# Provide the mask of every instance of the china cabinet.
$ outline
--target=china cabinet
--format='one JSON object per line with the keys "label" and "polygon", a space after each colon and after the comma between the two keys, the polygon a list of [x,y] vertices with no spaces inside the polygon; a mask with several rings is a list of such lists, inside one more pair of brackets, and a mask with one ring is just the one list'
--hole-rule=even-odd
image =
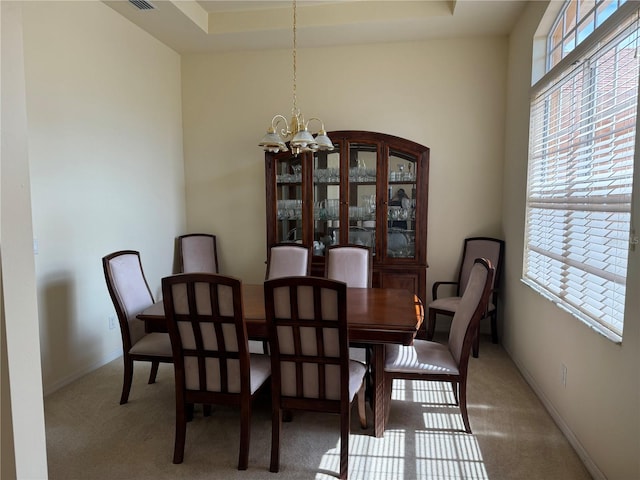
{"label": "china cabinet", "polygon": [[312,275],[322,276],[324,272],[324,254],[327,246],[335,244],[357,244],[371,247],[373,254],[373,287],[402,288],[410,290],[426,302],[427,236],[429,148],[408,140],[386,134],[362,131],[336,131],[327,133],[336,147],[332,151],[312,152],[295,155],[291,152],[265,153],[267,247],[280,242],[296,242],[311,246],[313,250]]}

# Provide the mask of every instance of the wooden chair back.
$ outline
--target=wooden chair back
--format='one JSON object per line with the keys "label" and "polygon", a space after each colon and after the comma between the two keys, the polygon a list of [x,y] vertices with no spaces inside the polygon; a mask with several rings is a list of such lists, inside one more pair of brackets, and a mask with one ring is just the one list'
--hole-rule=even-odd
{"label": "wooden chair back", "polygon": [[180,266],[180,272],[185,273],[190,273],[201,272],[219,274],[219,268],[217,250],[217,243],[215,235],[199,233],[178,236],[178,246]]}
{"label": "wooden chair back", "polygon": [[128,352],[135,343],[145,335],[144,324],[135,316],[154,303],[154,299],[143,271],[139,252],[132,250],[121,250],[107,255],[102,259],[103,269],[108,290],[114,306],[120,325],[124,351]]}
{"label": "wooden chair back", "polygon": [[361,288],[370,288],[372,285],[372,259],[371,250],[369,247],[357,245],[331,245],[326,248],[325,259],[325,277],[331,279],[346,282],[348,287]]}
{"label": "wooden chair back", "polygon": [[309,247],[302,244],[294,243],[279,243],[269,247],[267,262],[266,280],[291,276],[306,276],[310,274],[311,260],[311,251]]}

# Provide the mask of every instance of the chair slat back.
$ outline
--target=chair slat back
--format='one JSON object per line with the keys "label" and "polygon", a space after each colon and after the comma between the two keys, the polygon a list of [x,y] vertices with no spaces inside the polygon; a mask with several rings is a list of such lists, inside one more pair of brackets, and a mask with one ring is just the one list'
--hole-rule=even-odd
{"label": "chair slat back", "polygon": [[108,289],[118,317],[123,337],[124,348],[128,351],[139,339],[145,335],[144,324],[135,316],[154,303],[153,296],[144,275],[139,252],[131,250],[122,250],[103,257],[103,268]]}
{"label": "chair slat back", "polygon": [[280,390],[281,396],[308,399],[347,401],[348,406],[349,374],[348,335],[346,313],[346,283],[306,276],[302,277],[286,277],[265,282],[265,308],[270,341],[273,380]]}
{"label": "chair slat back", "polygon": [[248,377],[240,372],[247,372],[249,367],[248,341],[243,315],[241,284],[239,280],[227,276],[202,273],[188,273],[164,278],[162,282],[164,305],[168,329],[173,351],[177,385],[182,384],[186,390],[206,392],[237,393],[248,390]]}
{"label": "chair slat back", "polygon": [[451,352],[458,365],[467,361],[475,334],[488,303],[494,274],[494,269],[490,261],[483,259],[476,259],[470,272],[468,284],[453,317],[449,337],[448,345]]}
{"label": "chair slat back", "polygon": [[354,245],[352,246],[341,246],[337,245],[327,247],[326,251],[325,266],[325,276],[330,279],[342,281],[346,283],[348,287],[357,288],[369,288],[372,284],[372,261],[371,250],[367,247]]}
{"label": "chair slat back", "polygon": [[216,236],[208,234],[189,234],[178,237],[181,267],[181,272],[186,273],[202,272],[209,273],[219,273],[217,253]]}

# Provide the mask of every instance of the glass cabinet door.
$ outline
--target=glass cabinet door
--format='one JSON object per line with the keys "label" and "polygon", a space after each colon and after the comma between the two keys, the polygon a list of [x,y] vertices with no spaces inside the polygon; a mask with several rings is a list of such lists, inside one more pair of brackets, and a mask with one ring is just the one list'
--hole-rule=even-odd
{"label": "glass cabinet door", "polygon": [[277,242],[295,242],[302,243],[303,237],[303,211],[302,170],[303,166],[302,157],[296,157],[292,156],[276,160],[277,229]]}
{"label": "glass cabinet door", "polygon": [[376,144],[356,143],[349,143],[349,159],[348,200],[349,204],[348,211],[348,244],[363,245],[371,248],[375,256],[376,236],[376,191],[378,148]]}
{"label": "glass cabinet door", "polygon": [[339,243],[340,233],[340,188],[341,176],[339,147],[335,150],[330,152],[317,152],[313,154],[313,255],[324,256],[327,246]]}
{"label": "glass cabinet door", "polygon": [[417,158],[413,155],[390,149],[388,158],[387,221],[387,257],[396,258],[415,258],[416,223],[417,175]]}

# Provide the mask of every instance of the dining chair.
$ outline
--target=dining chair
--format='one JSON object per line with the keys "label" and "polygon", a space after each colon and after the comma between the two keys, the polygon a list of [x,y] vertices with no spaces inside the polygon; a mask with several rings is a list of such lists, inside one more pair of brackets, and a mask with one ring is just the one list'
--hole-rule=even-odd
{"label": "dining chair", "polygon": [[311,258],[311,251],[309,247],[305,245],[296,243],[280,243],[272,245],[269,249],[267,261],[266,280],[290,276],[306,276],[310,274]]}
{"label": "dining chair", "polygon": [[[447,344],[417,339],[409,346],[388,343],[385,347],[385,366],[384,373],[385,391],[388,396],[386,405],[389,410],[394,379],[431,381],[451,383],[455,400],[461,412],[466,433],[472,433],[468,417],[466,391],[467,383],[468,363],[472,345],[489,300],[494,273],[494,268],[489,260],[480,258],[475,260],[469,274],[469,280],[453,318]],[[385,415],[389,414],[388,409]]]}
{"label": "dining chair", "polygon": [[103,269],[108,290],[119,321],[123,348],[124,376],[120,404],[127,404],[133,378],[134,361],[142,361],[151,362],[151,369],[148,384],[154,383],[160,363],[173,363],[173,357],[168,333],[146,333],[144,323],[136,318],[137,314],[153,304],[154,300],[143,271],[139,251],[123,250],[114,252],[102,258]]}
{"label": "dining chair", "polygon": [[178,248],[181,273],[203,272],[216,274],[220,273],[217,254],[217,244],[215,235],[200,233],[182,235],[178,237]]}
{"label": "dining chair", "polygon": [[[452,317],[456,312],[462,296],[468,284],[469,275],[476,258],[485,258],[490,260],[495,270],[492,286],[492,294],[483,318],[489,317],[491,321],[491,327],[492,343],[498,343],[497,320],[497,310],[500,279],[504,254],[504,241],[499,239],[487,237],[471,237],[465,239],[463,249],[462,258],[457,281],[436,281],[432,288],[432,301],[428,306],[428,321],[426,331],[426,340],[432,340],[435,332],[436,317],[438,314]],[[444,296],[438,297],[438,289],[444,285],[455,286],[454,296]],[[478,334],[474,341],[473,350],[473,356],[478,358],[479,350],[479,329]]]}
{"label": "dining chair", "polygon": [[[302,244],[283,242],[271,246],[268,253],[266,276],[266,280],[290,276],[306,276],[310,274],[311,260],[311,253],[310,248]],[[266,340],[262,345],[264,354],[269,352],[268,342]]]}
{"label": "dining chair", "polygon": [[349,359],[348,351],[347,304],[347,287],[345,283],[318,277],[285,277],[266,281],[264,285],[266,318],[271,353],[272,431],[270,471],[278,472],[280,462],[280,443],[283,410],[302,410],[340,414],[340,479],[346,479],[348,474],[348,449],[351,405],[356,395],[361,426],[366,427],[364,399],[364,386],[365,365]]}
{"label": "dining chair", "polygon": [[[346,283],[347,287],[358,288],[371,288],[372,284],[372,259],[371,250],[369,247],[358,245],[331,245],[326,248],[325,255],[325,277],[334,280],[342,281]],[[349,353],[351,359],[357,360],[369,365],[370,355],[368,346],[364,345],[350,346]]]}
{"label": "dining chair", "polygon": [[250,439],[251,404],[256,394],[269,378],[271,369],[270,359],[266,356],[249,354],[247,334],[243,311],[241,282],[233,277],[204,273],[188,273],[162,278],[162,287],[164,307],[174,360],[176,399],[176,425],[173,463],[182,463],[184,455],[187,420],[192,418],[193,404],[203,404],[206,408],[212,404],[236,405],[240,407],[240,440],[238,470],[247,470]]}
{"label": "dining chair", "polygon": [[358,245],[331,245],[326,247],[325,258],[325,276],[330,279],[346,282],[348,287],[357,288],[371,288],[372,284],[372,259],[371,250],[369,247]]}

